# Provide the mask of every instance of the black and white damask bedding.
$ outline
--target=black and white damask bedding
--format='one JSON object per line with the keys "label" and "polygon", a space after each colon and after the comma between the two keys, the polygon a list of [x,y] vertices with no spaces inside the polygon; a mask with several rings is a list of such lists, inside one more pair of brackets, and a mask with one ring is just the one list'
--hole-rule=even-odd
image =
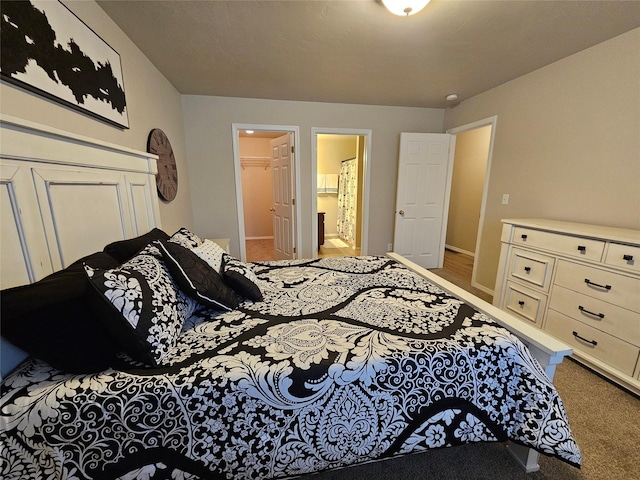
{"label": "black and white damask bedding", "polygon": [[264,301],[244,301],[229,311],[201,307],[187,318],[173,347],[150,368],[131,360],[98,373],[66,374],[32,358],[3,380],[1,393],[0,474],[3,478],[124,478],[247,479],[288,477],[418,451],[473,442],[510,440],[578,466],[582,459],[557,392],[529,351],[515,336],[485,316],[394,261],[382,256],[251,264]]}

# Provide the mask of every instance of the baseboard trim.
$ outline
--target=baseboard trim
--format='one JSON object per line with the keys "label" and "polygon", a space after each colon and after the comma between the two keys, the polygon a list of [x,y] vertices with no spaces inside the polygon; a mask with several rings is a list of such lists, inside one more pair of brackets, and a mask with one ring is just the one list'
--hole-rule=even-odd
{"label": "baseboard trim", "polygon": [[492,296],[492,297],[495,296],[495,291],[476,282],[472,281],[471,286],[488,294]]}
{"label": "baseboard trim", "polygon": [[471,252],[451,245],[445,244],[445,249],[458,253],[461,253],[475,258],[475,252]]}
{"label": "baseboard trim", "polygon": [[271,236],[258,236],[256,237],[245,237],[245,240],[263,240],[272,239],[275,237]]}

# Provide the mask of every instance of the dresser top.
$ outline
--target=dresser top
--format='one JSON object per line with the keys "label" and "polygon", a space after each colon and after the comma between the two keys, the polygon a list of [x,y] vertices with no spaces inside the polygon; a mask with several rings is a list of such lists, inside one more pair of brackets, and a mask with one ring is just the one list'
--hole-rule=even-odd
{"label": "dresser top", "polygon": [[523,219],[502,219],[502,223],[530,228],[585,237],[593,238],[628,244],[635,244],[640,245],[640,230],[627,229],[621,228],[578,223],[547,219],[533,218],[525,218]]}

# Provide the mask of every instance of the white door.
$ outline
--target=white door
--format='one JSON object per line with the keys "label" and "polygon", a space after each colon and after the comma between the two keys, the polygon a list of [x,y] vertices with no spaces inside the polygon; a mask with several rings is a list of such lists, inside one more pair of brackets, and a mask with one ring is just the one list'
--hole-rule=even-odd
{"label": "white door", "polygon": [[276,260],[291,259],[295,258],[294,226],[295,228],[294,213],[293,163],[294,145],[293,134],[288,133],[271,141],[272,158],[273,194],[273,204],[272,208],[273,216],[274,251]]}
{"label": "white door", "polygon": [[394,251],[425,268],[442,268],[444,260],[444,250],[452,161],[456,136],[445,134],[401,133],[394,235]]}

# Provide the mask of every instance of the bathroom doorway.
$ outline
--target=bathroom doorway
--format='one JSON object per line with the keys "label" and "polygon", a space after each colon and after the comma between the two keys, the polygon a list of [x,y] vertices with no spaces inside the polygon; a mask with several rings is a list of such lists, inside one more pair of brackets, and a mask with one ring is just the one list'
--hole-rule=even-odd
{"label": "bathroom doorway", "polygon": [[312,169],[315,173],[314,192],[312,196],[312,211],[314,228],[313,237],[316,243],[314,251],[318,257],[350,256],[366,254],[367,235],[366,220],[368,216],[368,160],[371,134],[369,130],[323,129],[312,129],[313,144]]}

